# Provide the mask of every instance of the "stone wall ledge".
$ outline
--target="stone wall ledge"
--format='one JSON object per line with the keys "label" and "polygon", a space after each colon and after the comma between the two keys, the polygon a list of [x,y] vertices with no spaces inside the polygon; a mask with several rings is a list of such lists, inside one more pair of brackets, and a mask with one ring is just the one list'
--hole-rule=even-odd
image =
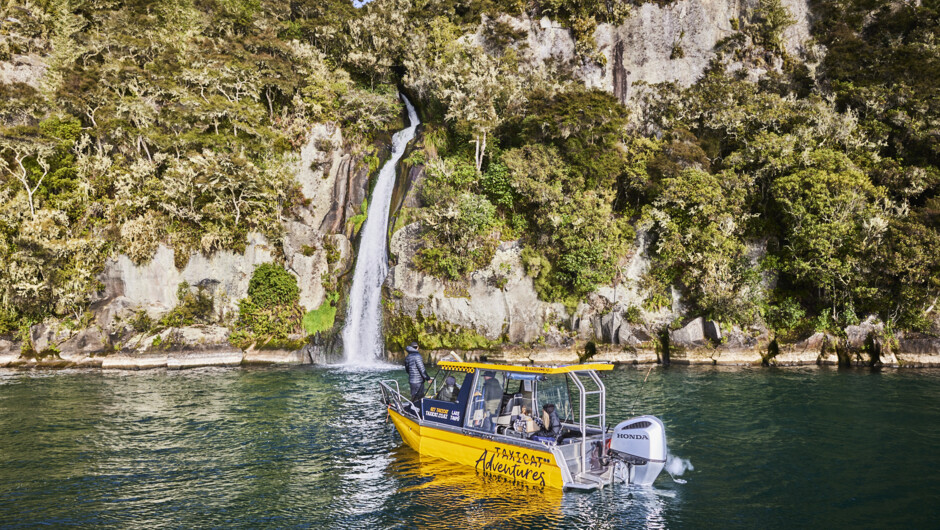
{"label": "stone wall ledge", "polygon": [[293,351],[281,350],[250,350],[245,352],[242,360],[242,364],[261,365],[291,365],[310,364],[307,357],[302,350]]}
{"label": "stone wall ledge", "polygon": [[[296,365],[311,364],[311,353],[304,350],[255,350],[243,351],[233,347],[229,349],[199,349],[162,352],[93,354],[65,354],[41,358],[23,357],[17,353],[0,354],[0,368],[43,369],[70,368],[98,368],[108,370],[182,369],[217,366],[227,367],[257,365]],[[574,348],[564,349],[511,347],[503,350],[491,351],[465,351],[457,352],[463,359],[473,361],[486,361],[498,363],[555,365],[578,363],[580,351]],[[670,363],[677,365],[710,366],[753,366],[762,364],[765,360],[760,351],[724,351],[712,348],[698,348],[671,352]],[[777,367],[822,366],[835,366],[839,364],[837,354],[810,349],[781,348],[782,352],[767,360],[768,365]],[[661,363],[660,355],[654,348],[609,348],[602,345],[590,361],[612,363],[616,365],[642,365]],[[895,354],[897,362],[883,363],[885,368],[940,368],[940,353],[929,351],[925,352],[900,352]],[[871,366],[871,361],[866,353],[854,353],[849,365],[859,367]],[[425,350],[423,354],[435,361],[447,356],[450,350]]]}
{"label": "stone wall ledge", "polygon": [[232,367],[244,365],[292,365],[309,364],[309,359],[303,351],[271,350],[244,352],[238,349],[209,351],[201,350],[188,350],[160,353],[134,354],[120,353],[96,356],[85,355],[79,356],[50,356],[39,359],[23,357],[16,355],[0,355],[0,368],[98,368],[106,370],[139,370],[162,369],[175,370],[204,367]]}

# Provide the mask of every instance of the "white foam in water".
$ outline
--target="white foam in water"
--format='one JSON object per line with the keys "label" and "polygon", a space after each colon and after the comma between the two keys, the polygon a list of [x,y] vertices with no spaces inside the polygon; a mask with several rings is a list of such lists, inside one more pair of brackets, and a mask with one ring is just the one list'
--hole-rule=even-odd
{"label": "white foam in water", "polygon": [[366,220],[362,228],[359,248],[347,311],[346,324],[343,330],[345,365],[359,367],[377,367],[385,365],[380,361],[384,352],[384,342],[382,334],[381,288],[388,272],[387,251],[387,237],[390,203],[394,187],[397,163],[403,154],[407,145],[414,137],[419,121],[414,108],[403,94],[402,99],[406,105],[410,126],[394,134],[392,140],[392,154],[380,171],[369,206]]}
{"label": "white foam in water", "polygon": [[684,459],[673,455],[667,452],[667,459],[665,469],[675,482],[682,484],[686,483],[686,480],[675,478],[683,475],[687,471],[692,471],[694,468],[689,459]]}

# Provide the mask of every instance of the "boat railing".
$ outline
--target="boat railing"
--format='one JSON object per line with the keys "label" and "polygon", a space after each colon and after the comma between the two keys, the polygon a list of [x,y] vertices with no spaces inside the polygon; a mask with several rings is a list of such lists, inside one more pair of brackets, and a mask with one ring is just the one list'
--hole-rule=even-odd
{"label": "boat railing", "polygon": [[[601,443],[602,451],[606,451],[606,389],[603,383],[595,371],[589,371],[571,372],[571,379],[577,387],[580,395],[579,404],[579,426],[581,433],[580,456],[580,468],[583,474],[587,468],[587,449],[588,427],[598,428],[601,433]],[[587,414],[587,400],[590,395],[598,395],[598,410],[596,414]],[[587,390],[579,376],[588,375],[596,386],[597,390]],[[597,419],[596,425],[587,420]]]}
{"label": "boat railing", "polygon": [[[393,407],[398,413],[403,411],[402,399],[404,397],[401,395],[398,381],[389,379],[391,380],[383,380],[379,382],[384,404]],[[395,388],[393,390],[391,384],[393,384]]]}

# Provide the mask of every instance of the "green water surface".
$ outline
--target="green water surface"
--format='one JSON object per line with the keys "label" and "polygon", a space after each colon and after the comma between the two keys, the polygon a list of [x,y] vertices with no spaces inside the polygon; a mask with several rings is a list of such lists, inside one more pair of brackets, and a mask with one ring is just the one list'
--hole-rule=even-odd
{"label": "green water surface", "polygon": [[692,463],[678,484],[663,472],[653,488],[616,487],[599,492],[580,493],[522,488],[480,476],[471,468],[422,457],[404,447],[378,401],[377,380],[393,377],[405,382],[401,371],[349,371],[337,368],[205,369],[174,372],[0,371],[0,528],[77,525],[130,528],[195,527],[433,528],[932,528],[940,526],[940,370],[911,370],[720,368],[655,367],[644,385],[646,367],[605,373],[611,423],[627,418],[638,391],[636,414],[653,413],[665,421],[671,454]]}

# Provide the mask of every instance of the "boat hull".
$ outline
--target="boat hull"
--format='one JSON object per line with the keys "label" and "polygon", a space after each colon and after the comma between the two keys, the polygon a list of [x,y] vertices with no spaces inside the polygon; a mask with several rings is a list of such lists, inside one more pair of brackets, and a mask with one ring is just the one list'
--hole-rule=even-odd
{"label": "boat hull", "polygon": [[389,414],[404,442],[418,453],[473,467],[481,473],[511,482],[527,483],[535,486],[563,489],[565,485],[561,470],[552,451],[548,447],[544,450],[488,439],[482,436],[475,436],[420,423],[389,408]]}

